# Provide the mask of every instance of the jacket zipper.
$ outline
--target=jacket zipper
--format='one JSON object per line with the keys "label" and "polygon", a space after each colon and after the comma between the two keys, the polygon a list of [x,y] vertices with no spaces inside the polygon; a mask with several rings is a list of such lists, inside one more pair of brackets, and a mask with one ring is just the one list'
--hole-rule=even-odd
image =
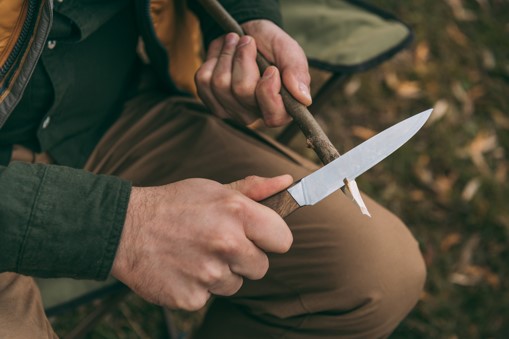
{"label": "jacket zipper", "polygon": [[29,0],[29,3],[26,18],[24,22],[18,39],[6,61],[3,66],[0,67],[0,81],[2,81],[7,74],[10,69],[16,62],[18,56],[23,49],[30,38],[33,28],[35,21],[35,17],[37,6],[37,0]]}

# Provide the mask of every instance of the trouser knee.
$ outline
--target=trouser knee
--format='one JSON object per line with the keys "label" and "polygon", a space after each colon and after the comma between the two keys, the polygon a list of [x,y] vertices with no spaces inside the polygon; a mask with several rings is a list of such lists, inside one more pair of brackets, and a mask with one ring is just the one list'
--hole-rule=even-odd
{"label": "trouser knee", "polygon": [[[328,269],[328,275],[335,278],[329,280],[321,292],[314,293],[315,301],[312,301],[313,295],[303,299],[308,303],[311,313],[304,323],[306,327],[322,333],[324,337],[343,337],[376,338],[388,336],[408,314],[414,307],[421,296],[426,276],[425,265],[417,243],[398,218],[392,218],[392,225],[381,226],[382,228],[396,230],[391,239],[373,237],[363,243],[357,243],[359,247],[347,253],[349,264],[345,264],[345,260],[340,258],[340,266],[331,265]],[[316,296],[322,294],[321,305],[316,302]]]}

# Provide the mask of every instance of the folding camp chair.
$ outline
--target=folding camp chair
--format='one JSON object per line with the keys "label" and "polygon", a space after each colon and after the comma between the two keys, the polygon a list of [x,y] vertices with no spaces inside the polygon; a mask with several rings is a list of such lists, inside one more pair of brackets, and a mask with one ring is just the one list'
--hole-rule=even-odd
{"label": "folding camp chair", "polygon": [[[315,95],[313,104],[310,108],[310,112],[318,112],[333,94],[337,94],[339,88],[350,75],[372,68],[391,58],[411,41],[412,33],[408,27],[390,14],[359,0],[280,0],[286,30],[301,44],[308,58],[311,67],[329,73],[330,77]],[[48,316],[54,316],[70,310],[81,304],[100,299],[102,303],[73,330],[66,338],[79,338],[89,331],[101,317],[123,300],[130,290],[112,278],[105,282],[79,281],[68,279],[37,279]],[[276,138],[285,145],[299,132],[295,126],[290,125]],[[180,337],[172,324],[168,324],[174,338]]]}

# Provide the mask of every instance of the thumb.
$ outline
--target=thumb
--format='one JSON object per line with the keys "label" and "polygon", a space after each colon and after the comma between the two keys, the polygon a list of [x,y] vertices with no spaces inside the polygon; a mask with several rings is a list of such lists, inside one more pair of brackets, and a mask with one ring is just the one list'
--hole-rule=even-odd
{"label": "thumb", "polygon": [[283,83],[293,97],[306,106],[309,106],[312,102],[310,91],[310,86],[311,78],[309,73],[308,62],[303,50],[293,39],[289,41],[287,41],[284,49],[285,53],[280,53],[282,50],[277,50],[275,54],[276,64],[280,71]]}
{"label": "thumb", "polygon": [[233,182],[224,186],[237,191],[253,200],[259,201],[269,197],[281,191],[290,186],[293,182],[293,178],[289,175],[282,175],[271,178],[267,178],[256,176],[250,176],[238,181]]}

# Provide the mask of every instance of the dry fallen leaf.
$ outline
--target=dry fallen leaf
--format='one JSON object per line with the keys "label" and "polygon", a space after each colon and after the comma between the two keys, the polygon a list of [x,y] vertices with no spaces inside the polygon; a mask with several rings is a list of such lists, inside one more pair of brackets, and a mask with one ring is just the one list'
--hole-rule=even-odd
{"label": "dry fallen leaf", "polygon": [[497,182],[501,184],[505,184],[507,181],[508,168],[509,166],[507,163],[503,163],[498,165],[495,171],[495,178]]}
{"label": "dry fallen leaf", "polygon": [[455,272],[451,274],[450,281],[455,284],[462,286],[475,286],[482,282],[485,282],[492,287],[497,288],[500,286],[500,277],[487,268],[479,266],[474,265],[470,265],[465,268],[463,272]]}
{"label": "dry fallen leaf", "polygon": [[404,81],[399,84],[396,90],[396,92],[399,97],[411,99],[409,98],[417,98],[421,96],[421,89],[419,83],[415,81]]}
{"label": "dry fallen leaf", "polygon": [[414,172],[419,180],[423,183],[431,187],[433,186],[434,182],[434,178],[433,174],[429,168],[428,166],[430,162],[430,157],[427,155],[421,155],[418,159],[414,166]]}
{"label": "dry fallen leaf", "polygon": [[466,35],[459,29],[457,25],[451,23],[451,24],[447,25],[446,28],[447,35],[455,42],[460,46],[463,47],[467,47],[468,45],[468,39]]}
{"label": "dry fallen leaf", "polygon": [[424,192],[421,190],[412,190],[410,193],[410,198],[412,201],[419,202],[424,200],[425,196]]}
{"label": "dry fallen leaf", "polygon": [[453,188],[457,180],[458,175],[454,173],[447,176],[443,175],[437,176],[435,180],[432,189],[437,193],[438,197],[441,201],[448,201]]}
{"label": "dry fallen leaf", "polygon": [[473,21],[477,19],[477,17],[474,12],[471,11],[464,8],[463,3],[461,0],[446,0],[447,3],[450,7],[452,11],[455,18],[460,21]]}
{"label": "dry fallen leaf", "polygon": [[352,135],[363,140],[366,140],[370,138],[376,134],[376,133],[378,133],[373,130],[362,126],[354,126],[350,129],[352,130]]}
{"label": "dry fallen leaf", "polygon": [[447,252],[454,246],[460,243],[462,239],[462,237],[460,233],[456,232],[454,233],[448,234],[441,242],[441,243],[440,247],[442,252]]}
{"label": "dry fallen leaf", "polygon": [[478,191],[481,185],[481,181],[479,178],[476,178],[472,179],[466,184],[461,196],[463,201],[468,202],[472,200],[475,195]]}
{"label": "dry fallen leaf", "polygon": [[491,70],[495,69],[496,65],[496,60],[494,55],[492,51],[488,49],[484,48],[482,51],[482,55],[483,67],[487,70]]}
{"label": "dry fallen leaf", "polygon": [[384,73],[384,80],[388,87],[395,91],[396,91],[400,83],[400,81],[396,73],[394,72],[389,72],[391,71]]}
{"label": "dry fallen leaf", "polygon": [[490,112],[491,114],[492,119],[495,121],[497,127],[498,127],[505,129],[509,129],[509,117],[508,117],[503,113],[500,111],[496,109],[495,109]]}
{"label": "dry fallen leaf", "polygon": [[497,136],[493,132],[481,131],[476,136],[473,140],[468,147],[468,153],[473,162],[477,168],[482,174],[486,175],[490,175],[490,168],[484,157],[484,153],[487,153],[496,149],[498,145]]}
{"label": "dry fallen leaf", "polygon": [[421,41],[417,46],[415,50],[415,55],[417,64],[418,63],[427,63],[429,59],[430,51],[428,43],[425,41]]}
{"label": "dry fallen leaf", "polygon": [[432,114],[429,119],[427,123],[431,125],[432,124],[444,117],[447,112],[448,112],[450,105],[448,101],[444,99],[441,99],[435,103]]}
{"label": "dry fallen leaf", "polygon": [[361,83],[362,84],[359,78],[355,77],[354,77],[345,85],[344,89],[344,93],[347,97],[351,97],[356,94],[361,87]]}

